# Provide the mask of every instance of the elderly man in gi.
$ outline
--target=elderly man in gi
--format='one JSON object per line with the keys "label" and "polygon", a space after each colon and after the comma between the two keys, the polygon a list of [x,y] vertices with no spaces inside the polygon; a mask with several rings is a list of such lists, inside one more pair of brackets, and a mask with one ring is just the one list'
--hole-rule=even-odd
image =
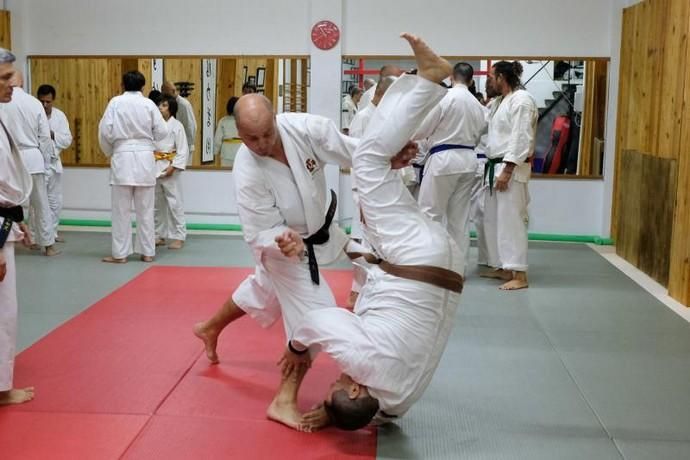
{"label": "elderly man in gi", "polygon": [[18,70],[14,77],[14,88],[12,101],[3,105],[0,111],[0,117],[7,128],[21,154],[24,164],[31,175],[33,185],[30,199],[24,206],[25,214],[29,214],[30,227],[37,245],[44,248],[46,256],[54,256],[61,253],[55,247],[55,236],[53,219],[48,198],[47,173],[55,159],[55,153],[50,134],[50,129],[47,117],[41,103],[30,94],[26,93],[22,88],[24,82],[21,74]]}
{"label": "elderly man in gi", "polygon": [[475,150],[482,133],[487,127],[484,108],[471,93],[468,88],[473,76],[472,66],[462,62],[455,65],[452,78],[453,86],[438,106],[425,118],[414,138],[423,140],[430,148],[424,166],[418,201],[422,210],[433,219],[444,224],[463,254],[469,254],[470,241],[469,234],[470,198],[477,168],[477,154]]}
{"label": "elderly man in gi", "polygon": [[109,103],[99,125],[99,144],[105,155],[110,157],[111,176],[112,224],[112,254],[102,259],[106,263],[127,263],[127,258],[132,252],[132,240],[130,218],[130,209],[133,201],[136,214],[137,225],[135,250],[144,262],[152,262],[155,254],[154,207],[156,176],[155,143],[164,140],[168,133],[167,126],[157,106],[140,92],[146,82],[144,77],[138,70],[124,73],[122,82],[124,93],[113,98]]}
{"label": "elderly man in gi", "polygon": [[493,65],[487,78],[487,87],[491,86],[500,96],[497,107],[489,122],[486,172],[485,177],[489,185],[484,192],[484,230],[488,247],[488,266],[495,268],[481,275],[506,280],[499,288],[505,290],[516,290],[528,287],[527,268],[528,235],[527,231],[529,194],[528,185],[531,174],[530,160],[534,153],[538,113],[537,105],[531,94],[521,88],[522,65],[518,62],[499,61]]}
{"label": "elderly man in gi", "polygon": [[[367,282],[362,291],[354,312],[335,307],[309,311],[293,332],[282,360],[284,378],[275,401],[283,407],[284,416],[279,422],[300,430],[311,431],[332,423],[339,428],[351,430],[363,427],[376,416],[381,422],[402,416],[421,396],[430,382],[447,342],[462,289],[464,260],[456,244],[441,224],[429,218],[419,207],[399,176],[389,165],[392,155],[407,144],[424,118],[446,95],[447,89],[439,84],[451,73],[451,67],[417,37],[404,33],[417,58],[418,75],[404,75],[391,86],[372,119],[370,128],[353,156],[354,180],[359,191],[364,231],[377,254],[350,254],[355,258],[363,258],[372,264]],[[310,362],[310,355],[320,350],[326,351],[344,372],[330,389],[323,405],[302,417],[296,408],[297,391]],[[291,244],[282,246],[287,256],[299,255],[301,249],[299,237],[293,234]]]}
{"label": "elderly man in gi", "polygon": [[[23,217],[22,203],[29,199],[32,187],[32,179],[23,162],[21,155],[3,122],[0,119],[0,405],[17,404],[29,401],[34,398],[34,388],[13,388],[13,376],[16,342],[17,320],[16,268],[14,255],[15,243],[21,241],[28,245],[30,241],[28,228],[22,223]],[[12,80],[15,70],[12,63],[16,60],[14,55],[7,50],[0,48],[0,103],[5,104],[11,100],[13,93]]]}

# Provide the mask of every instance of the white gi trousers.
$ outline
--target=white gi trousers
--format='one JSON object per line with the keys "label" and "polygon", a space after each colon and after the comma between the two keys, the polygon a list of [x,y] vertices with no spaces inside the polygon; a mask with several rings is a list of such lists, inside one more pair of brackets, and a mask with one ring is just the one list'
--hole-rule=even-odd
{"label": "white gi trousers", "polygon": [[[475,181],[475,171],[454,174],[432,175],[425,175],[421,183],[418,201],[422,211],[434,220],[440,223],[444,223],[450,235],[455,241],[463,256],[468,259],[470,243],[469,229],[470,203],[471,191]],[[427,162],[434,160],[432,156]]]}
{"label": "white gi trousers", "polygon": [[134,186],[112,185],[111,190],[112,212],[112,257],[119,259],[125,258],[132,253],[132,232],[130,218],[130,212],[133,201],[135,210],[137,230],[134,251],[145,256],[155,256],[154,204],[154,186]]}
{"label": "white gi trousers", "polygon": [[[488,255],[488,247],[484,227],[484,208],[485,192],[488,196],[488,192],[484,190],[489,185],[484,183],[484,166],[487,160],[480,160],[472,188],[470,202],[470,219],[474,225],[476,233],[476,240],[478,252],[477,264],[482,265],[488,265],[489,256]],[[496,254],[494,259],[499,258]]]}
{"label": "white gi trousers", "polygon": [[185,219],[182,189],[182,185],[180,171],[176,170],[171,176],[157,178],[155,188],[155,232],[157,238],[172,239],[185,241],[186,237],[186,223]]}
{"label": "white gi trousers", "polygon": [[46,247],[55,244],[54,225],[48,199],[46,176],[44,173],[31,174],[32,182],[32,190],[28,202],[23,205],[24,214],[29,217],[29,227],[32,234],[32,241],[40,246]]}
{"label": "white gi trousers", "polygon": [[5,258],[7,266],[7,272],[4,280],[0,282],[0,391],[6,391],[12,389],[15,353],[16,349],[17,317],[18,312],[16,286],[16,269],[14,257],[14,242],[8,240],[1,250]]}
{"label": "white gi trousers", "polygon": [[507,190],[502,192],[495,190],[490,195],[488,186],[485,187],[484,202],[484,231],[487,243],[487,265],[511,271],[527,271],[528,231],[527,233],[529,195],[527,183],[515,181],[512,177]]}
{"label": "white gi trousers", "polygon": [[257,321],[263,327],[268,327],[280,317],[282,313],[286,337],[291,337],[294,330],[299,325],[304,314],[309,311],[321,308],[327,308],[336,306],[336,302],[331,290],[325,278],[321,274],[319,286],[312,282],[306,257],[300,263],[281,255],[263,257],[262,264],[258,264],[255,269],[255,273],[244,280],[233,294],[232,298],[236,305]]}
{"label": "white gi trousers", "polygon": [[54,236],[57,236],[59,223],[59,219],[63,203],[62,172],[61,174],[50,168],[46,174],[47,188],[47,196],[52,220]]}

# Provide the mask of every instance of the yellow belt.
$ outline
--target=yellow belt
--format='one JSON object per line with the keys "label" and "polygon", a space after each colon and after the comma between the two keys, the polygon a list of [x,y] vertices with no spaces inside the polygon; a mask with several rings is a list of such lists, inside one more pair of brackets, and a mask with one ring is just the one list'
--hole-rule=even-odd
{"label": "yellow belt", "polygon": [[168,152],[154,151],[154,156],[156,160],[165,160],[172,161],[173,159],[176,155],[176,151]]}
{"label": "yellow belt", "polygon": [[232,144],[237,144],[242,143],[242,140],[239,138],[231,138],[227,139],[223,139],[223,143]]}

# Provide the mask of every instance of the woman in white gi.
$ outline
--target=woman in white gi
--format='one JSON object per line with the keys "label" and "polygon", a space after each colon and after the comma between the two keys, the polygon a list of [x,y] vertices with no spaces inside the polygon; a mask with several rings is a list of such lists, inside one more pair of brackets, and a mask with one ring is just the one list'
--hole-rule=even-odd
{"label": "woman in white gi", "polygon": [[489,123],[486,172],[485,177],[489,185],[484,192],[484,230],[488,247],[488,265],[495,269],[481,275],[507,280],[499,289],[512,290],[528,288],[527,268],[528,235],[527,231],[529,194],[528,185],[531,174],[530,160],[534,152],[538,115],[537,105],[531,94],[521,88],[520,77],[523,69],[519,62],[500,61],[493,65],[487,78],[487,87],[491,86],[501,97]]}
{"label": "woman in white gi", "polygon": [[234,162],[237,152],[242,142],[238,135],[235,118],[233,113],[235,105],[239,98],[232,96],[228,101],[226,105],[226,110],[227,114],[220,119],[215,132],[214,141],[214,155],[220,155],[221,161],[221,166],[232,166]]}
{"label": "woman in white gi", "polygon": [[357,105],[362,96],[363,93],[361,89],[354,85],[349,88],[348,93],[343,97],[342,104],[341,128],[343,133],[348,134],[351,123],[357,112]]}
{"label": "woman in white gi", "polygon": [[[13,376],[16,342],[17,318],[16,268],[14,254],[14,246],[17,241],[23,241],[26,245],[30,244],[29,231],[25,224],[21,223],[23,214],[21,204],[28,200],[32,189],[32,179],[24,165],[19,152],[4,124],[0,120],[0,405],[17,404],[29,401],[34,398],[34,388],[13,389]],[[5,104],[11,100],[13,91],[11,80],[15,71],[13,64],[15,56],[7,50],[0,48],[0,103]]]}
{"label": "woman in white gi", "polygon": [[[310,360],[308,351],[326,351],[338,364],[344,373],[333,385],[321,407],[301,418],[294,413],[279,421],[294,428],[310,431],[331,423],[343,429],[356,429],[368,424],[375,415],[382,421],[401,416],[419,399],[430,382],[447,342],[460,296],[464,260],[453,240],[441,225],[424,214],[397,174],[389,165],[392,154],[405,146],[423,119],[446,95],[447,89],[439,84],[451,73],[450,65],[435,54],[417,37],[403,34],[414,50],[419,69],[418,75],[404,75],[391,86],[372,119],[370,127],[353,157],[355,183],[359,191],[364,224],[363,228],[378,257],[386,261],[372,267],[354,313],[338,307],[316,310],[307,313],[292,335],[282,361],[284,377],[278,399],[288,406],[296,393]],[[426,274],[439,273],[449,284],[405,276],[400,272],[412,268]],[[292,255],[289,245],[284,245],[288,255]]]}
{"label": "woman in white gi", "polygon": [[141,261],[152,262],[155,255],[155,240],[154,207],[156,177],[155,142],[164,140],[168,133],[167,126],[157,106],[149,99],[143,96],[141,90],[145,84],[145,77],[138,70],[124,73],[122,82],[124,93],[111,99],[99,124],[99,144],[104,154],[110,158],[110,175],[112,210],[112,253],[101,261],[109,263],[127,263],[127,258],[132,252],[132,232],[130,218],[130,211],[133,201],[136,215],[137,226],[134,250],[141,255]]}
{"label": "woman in white gi", "polygon": [[177,100],[173,97],[164,95],[158,106],[161,114],[167,125],[168,133],[163,141],[156,142],[154,156],[156,160],[155,215],[156,247],[168,244],[168,249],[181,249],[186,239],[186,224],[184,212],[183,196],[181,174],[186,168],[189,151],[184,127],[175,117],[178,109]]}

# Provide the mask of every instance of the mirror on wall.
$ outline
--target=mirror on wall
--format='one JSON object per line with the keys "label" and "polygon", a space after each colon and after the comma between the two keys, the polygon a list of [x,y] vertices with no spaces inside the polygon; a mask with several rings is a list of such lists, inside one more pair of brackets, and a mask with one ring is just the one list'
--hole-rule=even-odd
{"label": "mirror on wall", "polygon": [[[566,177],[602,177],[608,70],[608,60],[600,59],[564,58],[548,60],[540,59],[518,58],[523,67],[522,81],[524,86],[536,99],[539,110],[539,119],[535,152],[532,167],[534,175]],[[353,86],[363,89],[378,81],[380,69],[385,65],[395,65],[404,70],[411,70],[416,66],[413,58],[391,58],[347,57],[343,59],[341,87],[343,104],[342,108],[341,128],[347,130],[350,103],[347,95]],[[477,97],[482,103],[486,103],[486,81],[487,69],[501,58],[476,58],[446,57],[451,63],[466,62],[474,67],[474,84]]]}
{"label": "mirror on wall", "polygon": [[153,89],[159,89],[164,81],[172,82],[180,95],[186,98],[194,109],[197,126],[194,151],[189,167],[204,169],[231,169],[240,142],[234,124],[234,119],[228,112],[232,100],[247,91],[262,93],[271,100],[278,112],[306,112],[309,93],[309,59],[305,57],[285,56],[254,57],[250,56],[186,57],[169,56],[153,57],[90,57],[68,56],[52,57],[34,56],[29,58],[31,90],[34,95],[41,84],[49,84],[56,88],[55,106],[67,115],[74,138],[73,145],[61,153],[64,166],[106,166],[110,163],[100,150],[98,143],[98,125],[109,99],[121,93],[120,81],[123,73],[137,69],[146,76],[145,96]]}

